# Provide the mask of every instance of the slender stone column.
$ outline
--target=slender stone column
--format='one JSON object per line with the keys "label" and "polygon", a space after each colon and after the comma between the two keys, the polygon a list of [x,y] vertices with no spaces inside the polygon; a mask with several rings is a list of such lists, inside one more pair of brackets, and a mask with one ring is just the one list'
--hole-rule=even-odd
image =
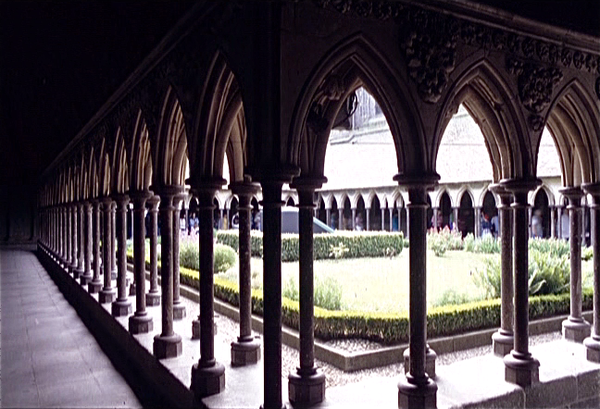
{"label": "slender stone column", "polygon": [[74,271],[74,278],[80,278],[84,271],[84,241],[85,243],[84,234],[84,206],[83,202],[79,202],[76,206],[77,220],[77,263],[76,268]]}
{"label": "slender stone column", "polygon": [[[135,233],[134,230],[135,230],[134,226],[135,222],[134,221],[134,217],[133,204],[131,203],[128,207],[128,217],[130,221],[129,222],[131,226],[132,234],[131,233],[132,244],[133,242]],[[134,274],[132,283],[130,284],[129,289],[129,295],[131,296],[135,296],[136,294],[137,277]],[[143,224],[142,227],[144,232],[145,232],[145,228]],[[144,293],[144,297],[145,299],[145,295]],[[145,204],[145,199],[144,202]]]}
{"label": "slender stone column", "polygon": [[63,244],[63,248],[62,263],[64,268],[68,270],[70,259],[70,246],[71,242],[70,237],[71,237],[70,232],[69,208],[65,205],[63,209],[63,239],[62,237]]}
{"label": "slender stone column", "polygon": [[459,231],[458,226],[458,220],[459,208],[457,207],[453,207],[452,210],[453,212],[454,228],[455,229],[458,231]]}
{"label": "slender stone column", "polygon": [[263,288],[264,310],[271,313],[264,315],[264,409],[282,409],[282,355],[281,348],[282,344],[281,331],[282,327],[281,280],[281,209],[283,205],[281,194],[283,181],[275,179],[261,181],[263,196],[262,204],[264,217],[263,224]]}
{"label": "slender stone column", "polygon": [[557,225],[556,220],[557,210],[556,206],[550,206],[550,229],[551,229],[550,233],[550,237],[552,238],[556,238],[557,236],[557,231],[556,227]]}
{"label": "slender stone column", "polygon": [[173,329],[173,226],[172,218],[174,208],[173,203],[173,198],[180,193],[181,188],[173,186],[164,186],[159,189],[160,200],[161,232],[161,286],[162,330],[161,334],[154,337],[153,350],[154,355],[159,359],[174,357],[181,355],[182,351],[182,341],[181,336],[175,333]]}
{"label": "slender stone column", "polygon": [[496,184],[490,186],[490,190],[495,193],[500,197],[500,204],[498,208],[500,227],[501,255],[501,326],[492,336],[494,354],[502,357],[509,354],[514,344],[513,323],[514,314],[513,299],[513,281],[512,276],[513,272],[512,259],[512,212],[510,207],[512,200],[512,196],[509,192],[505,191],[502,185]]}
{"label": "slender stone column", "polygon": [[363,230],[369,231],[370,229],[370,208],[365,208],[365,215],[366,213],[365,222],[366,222],[365,229]]}
{"label": "slender stone column", "polygon": [[145,215],[144,216],[146,200],[152,195],[147,191],[131,191],[129,195],[133,202],[133,232],[134,272],[137,284],[135,289],[136,303],[136,309],[134,315],[129,318],[129,332],[133,334],[147,333],[153,330],[153,320],[146,310],[146,299],[145,288],[146,284],[145,275]]}
{"label": "slender stone column", "polygon": [[474,207],[474,233],[475,237],[481,237],[482,233],[481,228],[481,207]]}
{"label": "slender stone column", "polygon": [[81,285],[86,285],[91,282],[93,277],[92,268],[92,247],[93,239],[92,216],[92,204],[87,200],[83,205],[83,233],[82,233],[84,241],[83,246],[84,261],[83,266],[83,272],[80,277],[80,281]]}
{"label": "slender stone column", "polygon": [[92,279],[88,284],[88,292],[93,293],[98,293],[102,287],[102,282],[100,278],[100,202],[95,198],[92,202],[92,242],[91,249],[93,257],[92,262],[92,267],[93,275]]}
{"label": "slender stone column", "polygon": [[[158,265],[157,261],[158,257],[157,252],[157,233],[158,229],[157,226],[158,205],[160,200],[158,196],[152,196],[147,202],[150,207],[148,212],[149,216],[149,242],[150,264],[150,289],[146,296],[146,302],[148,306],[159,306],[160,304],[161,296],[158,285]],[[145,257],[145,251],[144,253],[144,259]]]}
{"label": "slender stone column", "polygon": [[213,202],[216,189],[223,185],[220,180],[213,183],[208,183],[192,187],[198,198],[199,212],[199,245],[200,251],[199,256],[200,296],[200,359],[192,368],[192,375],[191,388],[197,398],[201,398],[219,393],[225,388],[225,367],[216,361],[214,354],[214,260]]}
{"label": "slender stone column", "polygon": [[520,180],[506,180],[501,183],[508,192],[512,192],[514,196],[512,207],[513,211],[513,265],[514,287],[514,343],[512,352],[504,357],[505,369],[505,380],[524,387],[539,382],[539,361],[531,356],[528,349],[529,343],[528,280],[528,240],[529,236],[528,207],[528,192],[536,188],[541,182],[537,179],[522,179]]}
{"label": "slender stone column", "polygon": [[112,267],[110,271],[111,271],[111,279],[116,281],[117,277],[117,261],[116,252],[117,246],[116,233],[117,229],[116,224],[116,207],[114,201],[111,210],[111,217],[110,219],[112,224],[111,229],[111,235],[110,246]]}
{"label": "slender stone column", "polygon": [[[387,210],[389,210],[389,231],[392,232],[393,230],[393,212],[394,208],[392,207],[391,207]],[[400,222],[399,224],[399,231],[400,229]]]}
{"label": "slender stone column", "polygon": [[111,198],[105,197],[102,202],[103,206],[104,232],[102,240],[103,242],[103,259],[104,281],[104,285],[99,294],[99,299],[100,303],[109,303],[113,302],[116,296],[116,291],[114,287],[112,287],[111,274],[113,261],[112,260],[113,255],[111,249],[111,241],[113,236],[111,219],[114,208],[114,203]]}
{"label": "slender stone column", "polygon": [[173,316],[174,320],[182,320],[186,315],[186,309],[180,298],[180,262],[179,258],[180,248],[179,244],[180,240],[180,229],[179,220],[180,218],[179,203],[185,197],[182,195],[178,195],[173,198],[174,209],[173,214]]}
{"label": "slender stone column", "polygon": [[433,209],[433,228],[437,231],[440,227],[438,224],[438,219],[439,209],[440,208],[436,207],[434,208]]}
{"label": "slender stone column", "polygon": [[558,227],[557,232],[557,236],[558,238],[562,238],[562,221],[563,207],[561,206],[557,206],[557,225]]}
{"label": "slender stone column", "polygon": [[343,208],[338,208],[338,229],[341,230],[343,229]]}
{"label": "slender stone column", "polygon": [[330,208],[326,208],[326,224],[329,226],[331,226],[331,210]]}
{"label": "slender stone column", "polygon": [[385,208],[382,208],[380,209],[381,213],[381,231],[385,231]]}
{"label": "slender stone column", "polygon": [[563,338],[576,342],[581,342],[590,335],[590,324],[582,318],[582,284],[581,261],[581,217],[582,213],[581,204],[581,200],[584,194],[582,190],[578,187],[569,187],[559,191],[569,200],[569,204],[567,208],[569,212],[570,230],[570,266],[571,270],[570,275],[570,314],[567,320],[562,322],[562,326]]}
{"label": "slender stone column", "polygon": [[117,205],[116,225],[117,229],[116,235],[118,243],[117,256],[117,299],[111,304],[111,311],[113,316],[126,316],[131,314],[132,308],[131,303],[128,298],[126,274],[127,276],[127,258],[126,254],[127,242],[127,206],[129,202],[129,197],[123,194],[115,196],[115,200]]}
{"label": "slender stone column", "polygon": [[420,179],[411,179],[398,175],[394,178],[401,184],[407,187],[409,195],[408,209],[410,245],[409,263],[410,267],[409,318],[409,370],[406,374],[406,378],[402,378],[398,385],[398,406],[402,408],[409,408],[436,407],[437,386],[426,371],[427,336],[426,269],[426,241],[427,219],[427,188],[431,187],[439,179],[438,175]]}
{"label": "slender stone column", "polygon": [[258,186],[248,183],[231,186],[233,193],[237,195],[239,200],[238,210],[239,218],[239,285],[240,335],[235,342],[231,342],[231,362],[232,366],[240,366],[257,363],[260,358],[260,342],[252,335],[251,318],[252,311],[251,288],[251,213],[252,207],[250,203],[252,196],[258,190]]}
{"label": "slender stone column", "polygon": [[76,204],[71,204],[69,207],[69,235],[70,239],[69,258],[69,262],[68,269],[71,274],[75,274],[77,266],[77,208]]}
{"label": "slender stone column", "polygon": [[356,208],[353,208],[351,209],[352,213],[352,217],[351,224],[352,230],[356,230]]}
{"label": "slender stone column", "polygon": [[592,203],[590,204],[591,218],[590,224],[591,230],[591,238],[594,257],[593,260],[593,286],[594,290],[593,295],[593,325],[590,337],[587,338],[583,341],[587,351],[587,359],[593,362],[600,363],[600,183],[594,184],[586,184],[582,186],[585,192],[592,196]]}
{"label": "slender stone column", "polygon": [[317,180],[297,179],[291,187],[298,189],[299,201],[299,308],[300,312],[299,325],[300,351],[300,365],[295,372],[289,374],[288,393],[290,402],[294,405],[312,405],[322,402],[325,398],[325,375],[316,368],[314,362],[314,287],[313,254],[314,247],[313,236],[313,217],[314,205],[313,198],[315,189],[320,187],[323,181]]}

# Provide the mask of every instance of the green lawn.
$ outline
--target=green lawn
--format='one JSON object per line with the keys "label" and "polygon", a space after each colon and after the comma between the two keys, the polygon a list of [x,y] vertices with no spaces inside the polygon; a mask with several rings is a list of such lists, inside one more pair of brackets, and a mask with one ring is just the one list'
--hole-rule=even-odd
{"label": "green lawn", "polygon": [[[409,286],[408,275],[408,251],[403,251],[400,256],[392,258],[374,258],[327,260],[318,260],[314,262],[315,277],[332,277],[342,285],[342,302],[345,310],[382,311],[380,312],[406,311],[408,307]],[[472,299],[482,298],[483,294],[473,281],[472,274],[488,255],[459,251],[449,251],[442,257],[437,257],[428,249],[427,256],[427,266],[428,270],[427,283],[428,306],[430,306],[448,290],[453,290],[460,294],[465,294]],[[263,264],[260,258],[252,258],[253,286],[262,285],[262,276]],[[283,263],[282,276],[284,284],[293,274],[298,279],[298,262]],[[583,287],[592,286],[592,261],[582,261],[583,279]],[[221,276],[236,282],[238,269],[237,265]]]}
{"label": "green lawn", "polygon": [[[327,260],[314,261],[315,276],[335,278],[342,286],[342,302],[345,309],[389,312],[406,310],[408,306],[409,284],[408,269],[408,251],[403,251],[401,255],[393,258],[374,258]],[[459,251],[447,252],[444,257],[437,257],[428,250],[428,268],[427,289],[429,305],[450,288],[459,293],[465,293],[474,298],[480,297],[481,293],[472,280],[471,273],[487,256]],[[283,263],[282,274],[284,283],[294,274],[297,280],[299,267],[297,262]],[[252,270],[256,281],[262,282],[262,259],[252,258]],[[237,266],[223,276],[231,280],[237,280]]]}

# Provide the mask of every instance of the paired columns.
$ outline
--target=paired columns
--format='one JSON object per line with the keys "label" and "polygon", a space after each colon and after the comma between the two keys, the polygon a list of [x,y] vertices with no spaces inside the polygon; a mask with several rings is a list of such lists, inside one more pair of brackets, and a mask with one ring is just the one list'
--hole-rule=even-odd
{"label": "paired columns", "polygon": [[409,369],[405,376],[398,382],[398,406],[402,408],[436,408],[437,385],[426,371],[427,343],[426,261],[426,252],[427,210],[428,206],[427,197],[427,189],[433,186],[439,180],[439,176],[435,175],[418,179],[397,175],[394,179],[407,188],[409,197],[408,209],[410,246],[409,251],[409,287]]}
{"label": "paired columns", "polygon": [[570,234],[569,245],[570,243],[570,315],[562,324],[563,337],[568,340],[577,342],[581,342],[590,335],[590,324],[582,318],[582,276],[581,267],[582,217],[581,200],[584,194],[580,188],[576,187],[569,187],[560,191],[569,201],[567,208],[569,212]]}
{"label": "paired columns", "polygon": [[194,188],[199,204],[199,247],[200,303],[200,359],[192,368],[191,389],[198,398],[209,396],[221,392],[225,387],[225,367],[216,361],[214,354],[214,260],[213,200],[216,190],[222,185],[221,181],[215,181],[214,183],[204,184],[200,187]]}
{"label": "paired columns", "polygon": [[111,311],[113,316],[126,316],[130,314],[132,309],[131,303],[128,298],[127,283],[126,277],[127,271],[126,241],[127,239],[127,208],[130,198],[126,195],[116,195],[115,200],[117,205],[116,226],[116,233],[118,245],[117,256],[117,299],[111,304]]}
{"label": "paired columns", "polygon": [[92,210],[92,206],[90,202],[86,202],[83,204],[84,226],[83,232],[84,240],[84,262],[83,273],[80,277],[80,281],[81,285],[86,285],[92,280],[93,276],[92,269],[93,233]]}
{"label": "paired columns", "polygon": [[251,287],[251,201],[252,195],[257,192],[258,187],[248,182],[231,186],[233,193],[237,195],[239,200],[238,210],[239,220],[239,290],[240,334],[236,342],[232,342],[231,347],[231,362],[232,366],[240,366],[257,363],[260,358],[260,342],[252,336],[251,318],[252,310]]}
{"label": "paired columns", "polygon": [[114,209],[114,202],[109,197],[105,197],[102,201],[103,209],[103,228],[102,246],[103,252],[103,263],[104,285],[102,289],[99,293],[99,303],[110,303],[114,301],[116,294],[116,292],[111,282],[112,278],[112,269],[114,253],[112,250],[113,237],[114,233],[112,229],[113,225],[112,221]]}
{"label": "paired columns", "polygon": [[299,311],[300,365],[295,372],[289,374],[288,394],[291,404],[310,405],[322,402],[325,398],[325,375],[316,369],[314,361],[314,282],[313,259],[314,248],[313,233],[314,191],[322,185],[323,180],[298,179],[294,181],[293,187],[298,190],[299,200]]}
{"label": "paired columns", "polygon": [[99,293],[102,287],[102,282],[100,278],[100,204],[99,200],[92,200],[92,253],[93,257],[92,262],[92,267],[93,275],[92,279],[88,284],[88,292],[92,293]]}
{"label": "paired columns", "polygon": [[174,196],[173,201],[174,208],[173,215],[173,318],[176,320],[182,320],[186,315],[185,305],[181,302],[180,295],[180,264],[179,260],[180,244],[179,246],[180,238],[180,218],[179,203],[184,197],[182,194]]}
{"label": "paired columns", "polygon": [[514,292],[514,340],[512,352],[504,357],[505,369],[505,380],[522,386],[528,386],[539,381],[539,361],[531,356],[528,349],[529,345],[528,279],[528,241],[529,235],[528,210],[529,206],[527,200],[528,192],[536,188],[541,182],[537,179],[523,179],[519,180],[507,180],[502,182],[503,187],[514,195],[514,200],[511,206],[513,210],[513,234],[514,238],[513,257]]}
{"label": "paired columns", "polygon": [[181,336],[175,333],[173,329],[173,250],[173,223],[172,218],[174,209],[173,202],[174,197],[181,193],[181,188],[174,186],[162,186],[157,193],[160,195],[160,205],[159,209],[161,218],[161,288],[162,328],[161,334],[154,337],[153,348],[154,355],[159,359],[174,357],[181,355],[182,351],[182,343]]}
{"label": "paired columns", "polygon": [[513,257],[512,244],[512,212],[510,207],[512,199],[511,193],[505,190],[502,185],[496,184],[490,186],[490,190],[495,193],[500,197],[500,204],[498,207],[498,212],[500,224],[501,258],[501,325],[498,331],[492,335],[493,347],[494,354],[502,357],[508,354],[511,350],[514,344],[513,321],[514,317],[513,298],[513,281],[512,276],[513,272],[512,255]]}
{"label": "paired columns", "polygon": [[147,201],[149,208],[148,212],[149,216],[149,229],[148,236],[149,234],[150,260],[150,289],[146,296],[146,304],[149,306],[156,306],[160,305],[161,296],[158,286],[158,256],[157,252],[158,236],[158,205],[160,200],[158,196],[152,196]]}
{"label": "paired columns", "polygon": [[133,203],[133,241],[134,263],[134,275],[136,282],[135,292],[136,298],[136,309],[134,315],[129,318],[129,331],[133,334],[147,333],[153,330],[153,321],[146,311],[146,297],[145,290],[146,286],[145,273],[145,206],[147,199],[152,195],[147,191],[137,191],[129,193]]}

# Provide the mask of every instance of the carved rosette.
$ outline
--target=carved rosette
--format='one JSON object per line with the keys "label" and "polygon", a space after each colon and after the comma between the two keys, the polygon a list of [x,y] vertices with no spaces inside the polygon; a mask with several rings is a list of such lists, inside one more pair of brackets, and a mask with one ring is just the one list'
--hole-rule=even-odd
{"label": "carved rosette", "polygon": [[325,78],[316,93],[308,114],[307,123],[314,131],[319,132],[327,128],[328,122],[328,118],[326,118],[327,105],[332,101],[338,101],[345,95],[347,88],[344,79],[335,73],[332,73]]}
{"label": "carved rosette", "polygon": [[530,63],[525,63],[512,59],[508,59],[508,71],[518,76],[518,83],[519,95],[523,106],[531,112],[538,114],[549,106],[554,86],[560,82],[562,78],[562,73],[558,68],[538,66]]}
{"label": "carved rosette", "polygon": [[401,46],[405,56],[409,75],[416,83],[418,92],[423,100],[433,104],[439,100],[448,83],[450,73],[455,69],[456,57],[456,47],[460,29],[456,20],[437,14],[418,10],[407,10],[402,19]]}

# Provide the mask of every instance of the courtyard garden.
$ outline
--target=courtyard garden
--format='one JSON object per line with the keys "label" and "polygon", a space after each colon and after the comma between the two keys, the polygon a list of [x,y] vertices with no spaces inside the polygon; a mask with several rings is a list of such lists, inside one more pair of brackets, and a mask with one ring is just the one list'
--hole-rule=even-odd
{"label": "courtyard garden", "polygon": [[[405,342],[408,335],[409,257],[408,243],[401,234],[378,232],[346,232],[337,234],[315,235],[315,335],[321,339],[342,338],[364,338],[388,343]],[[469,235],[463,239],[457,234],[445,230],[428,234],[427,266],[428,332],[431,336],[449,335],[473,330],[498,326],[500,319],[500,243],[490,236],[476,239]],[[568,242],[554,239],[530,239],[529,273],[530,319],[569,313],[569,282],[570,266]],[[238,306],[237,231],[217,231],[215,238],[215,297]],[[282,239],[282,267],[283,319],[285,326],[298,327],[298,280],[299,272],[297,235],[284,235]],[[198,237],[182,236],[180,247],[181,281],[186,284],[198,287]],[[251,261],[253,312],[262,315],[262,284],[263,280],[262,239],[259,232],[253,232]],[[584,247],[582,251],[583,297],[584,309],[590,309],[592,298],[592,249]]]}

